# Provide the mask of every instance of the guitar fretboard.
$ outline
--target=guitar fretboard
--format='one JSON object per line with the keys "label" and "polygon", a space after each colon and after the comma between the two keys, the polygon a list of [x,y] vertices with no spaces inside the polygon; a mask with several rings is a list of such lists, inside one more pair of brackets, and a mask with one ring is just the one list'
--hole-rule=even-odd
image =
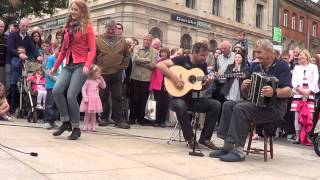
{"label": "guitar fretboard", "polygon": [[[228,73],[230,74],[215,75],[213,73],[214,78],[216,79],[231,78],[235,78],[239,77],[240,78],[244,78],[245,76],[245,74],[243,73]],[[197,78],[197,81],[205,81],[208,77],[210,75],[205,75],[207,76],[199,76],[195,77]]]}

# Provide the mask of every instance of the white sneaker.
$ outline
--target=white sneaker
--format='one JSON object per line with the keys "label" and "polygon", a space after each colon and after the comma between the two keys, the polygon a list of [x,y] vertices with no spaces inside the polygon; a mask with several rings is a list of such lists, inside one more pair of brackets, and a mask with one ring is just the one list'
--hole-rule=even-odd
{"label": "white sneaker", "polygon": [[44,123],[44,128],[47,129],[51,129],[53,127],[49,124],[51,123]]}
{"label": "white sneaker", "polygon": [[14,118],[6,114],[2,116],[3,119],[9,121],[13,122],[14,120]]}
{"label": "white sneaker", "polygon": [[41,104],[37,104],[36,108],[38,109],[42,109],[42,108]]}

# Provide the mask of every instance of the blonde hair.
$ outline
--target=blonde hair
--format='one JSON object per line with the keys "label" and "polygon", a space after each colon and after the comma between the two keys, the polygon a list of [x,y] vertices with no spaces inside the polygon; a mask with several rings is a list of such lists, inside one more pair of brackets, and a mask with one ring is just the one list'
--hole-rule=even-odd
{"label": "blonde hair", "polygon": [[302,52],[303,53],[305,54],[307,58],[307,62],[310,63],[311,63],[311,56],[310,52],[306,49],[302,49],[304,50],[300,51],[299,56]]}
{"label": "blonde hair", "polygon": [[93,64],[91,68],[90,68],[88,77],[89,79],[93,79],[94,74],[98,71],[101,71],[101,68],[98,66],[94,64],[94,66]]}
{"label": "blonde hair", "polygon": [[[79,8],[80,12],[80,32],[84,33],[85,30],[87,26],[90,21],[89,10],[87,5],[84,1],[80,0],[73,0],[70,5],[69,8],[74,4]],[[66,23],[65,28],[67,28],[72,20],[72,18],[70,14],[67,16],[67,20]]]}
{"label": "blonde hair", "polygon": [[[3,92],[3,94],[4,95],[0,96],[0,103],[1,101],[2,99],[6,97],[6,89],[4,85],[4,83],[3,85],[0,81],[0,90],[4,91]],[[0,104],[0,105],[1,105],[2,104]]]}

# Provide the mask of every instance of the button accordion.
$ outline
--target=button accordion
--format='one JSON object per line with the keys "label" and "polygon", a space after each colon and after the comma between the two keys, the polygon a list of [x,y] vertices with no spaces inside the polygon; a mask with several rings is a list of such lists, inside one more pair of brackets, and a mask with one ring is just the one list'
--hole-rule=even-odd
{"label": "button accordion", "polygon": [[248,100],[252,103],[256,105],[258,107],[267,108],[267,107],[271,108],[273,106],[274,100],[276,98],[270,97],[266,97],[261,95],[261,91],[264,86],[271,86],[275,91],[278,86],[279,82],[279,81],[276,77],[272,76],[270,76],[264,73],[260,73],[254,72],[251,77],[251,83],[248,96]]}

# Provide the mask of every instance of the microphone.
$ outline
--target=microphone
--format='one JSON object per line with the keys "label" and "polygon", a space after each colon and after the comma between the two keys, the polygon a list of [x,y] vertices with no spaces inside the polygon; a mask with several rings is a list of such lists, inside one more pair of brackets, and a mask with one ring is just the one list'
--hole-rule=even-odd
{"label": "microphone", "polygon": [[24,154],[28,154],[34,157],[37,157],[38,155],[39,154],[35,152],[31,152],[29,153],[18,150],[4,145],[0,143],[0,147],[1,146],[8,149],[18,152]]}

